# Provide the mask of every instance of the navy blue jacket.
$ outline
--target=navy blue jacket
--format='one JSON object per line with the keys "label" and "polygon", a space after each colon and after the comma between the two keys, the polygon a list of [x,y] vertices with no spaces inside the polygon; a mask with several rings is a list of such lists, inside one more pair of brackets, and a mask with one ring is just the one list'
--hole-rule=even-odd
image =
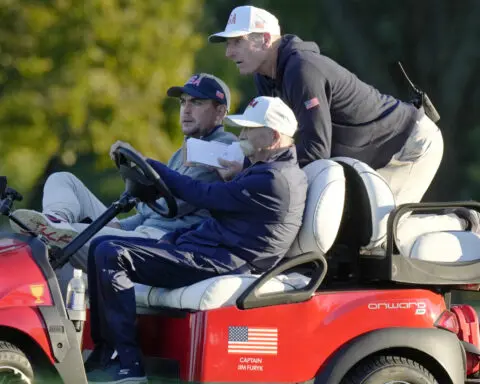
{"label": "navy blue jacket", "polygon": [[317,44],[303,41],[295,35],[284,35],[279,45],[276,75],[275,79],[260,75],[255,75],[255,82],[259,95],[278,96],[294,111],[299,125],[296,141],[299,162],[302,167],[315,159],[343,156],[352,157],[365,162],[375,169],[385,166],[394,154],[401,149],[412,130],[417,119],[423,112],[416,109],[412,104],[402,102],[391,96],[382,94],[376,89],[360,80],[352,73],[327,57],[320,54]]}
{"label": "navy blue jacket", "polygon": [[191,204],[210,211],[212,217],[189,229],[178,230],[166,235],[162,240],[168,240],[175,244],[179,250],[190,251],[202,255],[215,265],[220,273],[246,268],[261,272],[269,269],[281,260],[292,244],[301,226],[307,190],[307,177],[298,165],[295,148],[291,147],[280,153],[268,162],[258,162],[245,169],[232,180],[228,182],[201,182],[173,171],[161,163],[150,159],[147,160],[159,174],[175,196]]}

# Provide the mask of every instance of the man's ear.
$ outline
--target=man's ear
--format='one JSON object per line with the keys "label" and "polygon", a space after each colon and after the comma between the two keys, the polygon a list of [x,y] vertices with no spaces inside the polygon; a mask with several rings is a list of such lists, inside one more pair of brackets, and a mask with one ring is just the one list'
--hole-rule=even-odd
{"label": "man's ear", "polygon": [[226,116],[227,114],[227,109],[226,105],[222,104],[219,104],[216,108],[217,113],[218,115],[218,119],[220,120],[220,124]]}
{"label": "man's ear", "polygon": [[272,145],[275,145],[279,143],[281,138],[280,134],[279,132],[275,130],[271,130],[272,132]]}
{"label": "man's ear", "polygon": [[272,37],[270,33],[266,32],[262,35],[264,36],[264,41],[263,46],[265,49],[270,48],[270,47],[272,44]]}

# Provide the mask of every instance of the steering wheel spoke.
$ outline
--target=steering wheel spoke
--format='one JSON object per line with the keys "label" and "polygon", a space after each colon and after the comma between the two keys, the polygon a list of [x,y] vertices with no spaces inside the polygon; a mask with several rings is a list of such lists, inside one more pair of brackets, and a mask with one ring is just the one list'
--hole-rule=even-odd
{"label": "steering wheel spoke", "polygon": [[[176,217],[178,208],[176,201],[173,195],[158,173],[147,163],[143,157],[133,150],[123,147],[119,147],[114,153],[115,163],[121,175],[125,182],[126,190],[130,195],[145,203],[155,212],[164,217],[169,218]],[[159,204],[157,200],[164,197],[166,205]]]}

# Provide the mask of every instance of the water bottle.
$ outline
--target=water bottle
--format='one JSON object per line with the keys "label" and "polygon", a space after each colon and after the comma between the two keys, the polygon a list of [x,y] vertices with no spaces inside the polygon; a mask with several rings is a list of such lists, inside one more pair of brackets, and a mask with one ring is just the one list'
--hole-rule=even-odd
{"label": "water bottle", "polygon": [[68,285],[67,290],[66,307],[71,310],[80,311],[85,310],[85,290],[86,292],[85,284],[82,277],[82,270],[78,269],[74,269],[73,276]]}
{"label": "water bottle", "polygon": [[86,318],[86,308],[85,297],[86,289],[84,281],[82,275],[82,270],[78,269],[74,269],[73,277],[70,281],[67,288],[66,303],[66,307],[68,315],[74,326],[77,332],[82,332],[82,325]]}

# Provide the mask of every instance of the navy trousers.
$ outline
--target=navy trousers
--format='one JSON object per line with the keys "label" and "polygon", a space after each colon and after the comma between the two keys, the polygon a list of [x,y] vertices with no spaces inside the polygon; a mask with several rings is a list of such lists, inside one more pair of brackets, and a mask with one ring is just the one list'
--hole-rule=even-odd
{"label": "navy trousers", "polygon": [[134,288],[133,282],[172,289],[192,284],[219,275],[219,270],[198,254],[176,250],[174,245],[153,239],[137,238],[125,238],[113,236],[102,236],[93,240],[89,249],[88,266],[88,279],[90,298],[91,324],[91,335],[96,347],[107,346],[116,349],[122,366],[128,366],[141,361],[141,353],[136,340],[136,308]]}

